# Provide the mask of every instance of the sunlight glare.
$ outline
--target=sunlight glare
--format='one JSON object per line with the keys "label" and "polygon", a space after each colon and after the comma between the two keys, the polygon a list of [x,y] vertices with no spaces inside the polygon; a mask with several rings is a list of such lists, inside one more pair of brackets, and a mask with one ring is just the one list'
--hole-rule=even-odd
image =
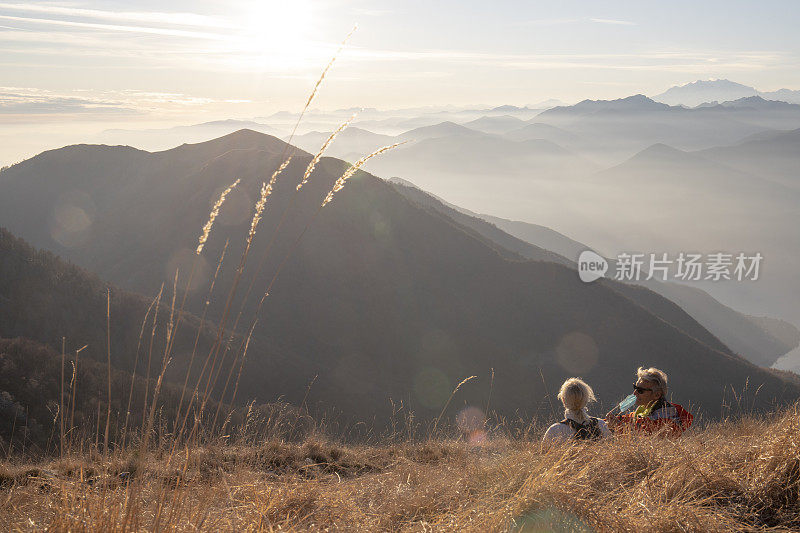
{"label": "sunlight glare", "polygon": [[311,52],[310,39],[312,27],[312,12],[310,4],[307,0],[280,1],[276,0],[253,0],[241,5],[241,25],[243,29],[237,41],[237,47],[245,60],[255,67],[276,68],[299,67],[306,63]]}

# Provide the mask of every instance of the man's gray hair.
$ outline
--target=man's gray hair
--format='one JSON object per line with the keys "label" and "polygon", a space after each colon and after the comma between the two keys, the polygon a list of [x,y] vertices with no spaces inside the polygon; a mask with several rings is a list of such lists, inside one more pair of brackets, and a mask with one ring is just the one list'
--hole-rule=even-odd
{"label": "man's gray hair", "polygon": [[661,370],[653,367],[645,369],[644,367],[639,367],[637,371],[637,379],[640,379],[653,382],[662,392],[664,397],[666,397],[668,390],[668,381],[667,374]]}
{"label": "man's gray hair", "polygon": [[581,411],[588,403],[596,400],[594,393],[591,387],[579,378],[574,377],[568,379],[563,383],[557,396],[558,399],[561,400],[565,408],[572,411]]}

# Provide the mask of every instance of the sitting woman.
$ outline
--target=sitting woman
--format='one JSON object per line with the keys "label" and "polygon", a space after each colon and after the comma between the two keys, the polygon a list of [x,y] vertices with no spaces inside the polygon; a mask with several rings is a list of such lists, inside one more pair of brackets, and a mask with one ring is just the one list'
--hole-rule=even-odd
{"label": "sitting woman", "polygon": [[543,443],[574,440],[578,441],[585,440],[596,440],[611,434],[604,420],[589,416],[587,408],[587,404],[596,400],[595,396],[591,387],[579,378],[569,378],[563,383],[557,397],[565,407],[565,419],[550,426],[543,437]]}
{"label": "sitting woman", "polygon": [[671,403],[665,399],[668,392],[668,379],[666,373],[656,368],[647,368],[640,367],[637,371],[637,381],[633,386],[636,399],[636,409],[633,413],[619,414],[614,414],[612,409],[606,417],[607,424],[614,433],[631,433],[641,435],[650,435],[655,434],[668,437],[678,437],[692,425],[693,415],[677,403]]}

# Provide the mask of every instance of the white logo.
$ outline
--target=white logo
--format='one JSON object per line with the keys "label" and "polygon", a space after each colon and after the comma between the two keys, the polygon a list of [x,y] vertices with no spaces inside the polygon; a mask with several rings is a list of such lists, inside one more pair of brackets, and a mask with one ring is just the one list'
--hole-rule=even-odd
{"label": "white logo", "polygon": [[588,283],[596,280],[604,276],[608,269],[608,263],[604,258],[593,251],[589,250],[584,250],[580,255],[578,259],[578,270],[581,281]]}

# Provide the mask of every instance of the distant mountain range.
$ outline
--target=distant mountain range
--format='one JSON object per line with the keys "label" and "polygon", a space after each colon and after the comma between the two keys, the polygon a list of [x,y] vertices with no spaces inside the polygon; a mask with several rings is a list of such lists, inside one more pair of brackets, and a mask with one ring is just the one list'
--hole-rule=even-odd
{"label": "distant mountain range", "polygon": [[[524,122],[522,127],[500,134],[474,129],[510,118],[501,113],[462,123],[441,119],[450,115],[436,113],[417,118],[390,121],[395,126],[439,121],[387,136],[361,128],[343,132],[331,148],[330,154],[351,162],[374,149],[401,139],[413,141],[370,163],[367,169],[383,177],[404,177],[426,189],[472,209],[500,214],[508,218],[537,221],[608,249],[632,245],[673,249],[681,245],[674,237],[681,235],[691,242],[695,232],[673,233],[664,240],[668,215],[661,230],[648,223],[638,229],[632,242],[625,242],[626,228],[612,221],[624,218],[638,225],[640,219],[628,217],[626,212],[659,213],[659,209],[638,209],[661,201],[662,194],[641,187],[653,179],[627,181],[643,198],[624,190],[615,192],[591,178],[595,172],[621,164],[653,146],[673,147],[679,151],[656,157],[657,148],[644,159],[650,163],[639,165],[640,176],[659,176],[667,184],[676,178],[659,170],[662,161],[685,158],[684,153],[700,155],[688,164],[699,168],[688,171],[705,195],[715,195],[717,189],[703,186],[703,166],[716,162],[707,183],[714,182],[727,200],[706,203],[693,196],[681,203],[681,212],[696,204],[691,216],[703,218],[706,205],[722,219],[765,220],[771,208],[764,201],[770,183],[796,189],[798,158],[790,133],[800,128],[800,106],[753,96],[692,109],[664,105],[639,94],[628,98],[606,101],[598,100],[554,108]],[[793,286],[784,257],[794,262],[783,250],[794,242],[791,233],[773,219],[770,227],[781,226],[780,231],[764,230],[787,239],[782,244],[755,238],[755,227],[763,228],[763,224],[745,224],[748,246],[760,248],[763,241],[773,253],[772,265],[781,271],[780,281],[772,277],[751,288],[719,286],[704,287],[727,304],[754,314],[773,314],[771,305],[782,291],[781,282]],[[709,243],[693,238],[693,246],[718,248],[726,243],[742,247],[732,229],[719,227],[712,233],[702,226]],[[295,137],[294,143],[309,151],[315,151],[329,135],[323,131]],[[752,196],[726,182],[725,172],[733,172],[733,183],[751,182]],[[796,320],[783,299],[781,317]],[[690,191],[694,186],[685,180],[680,191]],[[518,125],[519,118],[511,114],[509,124]],[[767,297],[759,289],[769,286]],[[770,197],[780,202],[781,193]],[[681,166],[669,164],[674,171]]]}
{"label": "distant mountain range", "polygon": [[[493,368],[492,407],[504,416],[548,411],[548,397],[567,375],[583,375],[608,407],[627,392],[636,366],[657,365],[670,373],[672,392],[696,411],[717,417],[732,388],[757,408],[800,397],[800,388],[792,376],[757,367],[729,350],[682,310],[649,291],[635,301],[610,280],[584,285],[569,266],[545,260],[530,260],[453,218],[414,202],[383,181],[362,171],[321,211],[318,204],[347,165],[325,157],[300,193],[295,187],[311,155],[294,149],[295,157],[270,197],[250,253],[239,298],[232,300],[238,312],[242,294],[253,280],[254,294],[243,307],[245,330],[257,302],[279,264],[285,265],[256,325],[238,397],[263,401],[282,397],[298,405],[308,393],[308,405],[337,410],[358,420],[384,420],[392,412],[389,398],[427,419],[439,413],[456,384],[469,375],[480,376],[462,387],[449,415],[464,405],[485,406]],[[78,145],[44,153],[0,173],[0,223],[37,246],[47,248],[125,288],[152,295],[165,279],[170,280],[185,248],[191,253],[210,206],[220,190],[237,178],[243,180],[224,205],[197,269],[198,287],[188,295],[187,308],[196,313],[202,309],[211,272],[227,240],[227,254],[209,310],[211,321],[218,320],[250,225],[250,213],[263,181],[291,148],[279,139],[244,129],[216,140],[155,153],[120,147]],[[281,219],[281,229],[258,275],[257,267]],[[47,306],[31,317],[47,323]]]}
{"label": "distant mountain range", "polygon": [[727,80],[700,80],[679,86],[674,86],[664,92],[652,97],[656,101],[671,105],[682,105],[693,107],[710,102],[725,102],[753,96],[760,96],[768,100],[777,100],[790,103],[800,104],[800,91],[796,90],[782,89],[775,91],[763,92],[751,87]]}
{"label": "distant mountain range", "polygon": [[[398,135],[383,135],[358,127],[350,134],[342,134],[330,153],[350,161],[393,140],[415,141],[413,145],[405,146],[383,159],[372,163],[372,170],[386,176],[405,176],[419,180],[419,173],[425,172],[438,175],[461,173],[465,168],[470,172],[497,164],[507,172],[535,174],[540,177],[572,178],[603,166],[617,164],[653,144],[662,143],[685,150],[696,150],[732,144],[768,129],[781,130],[800,128],[800,106],[753,97],[691,109],[666,106],[640,94],[617,100],[587,100],[572,106],[554,107],[526,121],[510,115],[487,116],[466,122],[443,121],[430,123],[434,116],[403,122],[414,127]],[[314,132],[294,137],[295,144],[309,151],[317,150],[329,132]],[[547,154],[515,143],[534,140],[552,142]],[[552,164],[543,164],[543,158],[557,158]],[[473,159],[468,161],[453,153],[465,154]],[[476,160],[488,162],[476,164]]]}
{"label": "distant mountain range", "polygon": [[625,158],[653,144],[662,143],[688,151],[735,143],[748,136],[770,129],[794,129],[800,126],[800,106],[768,101],[758,97],[751,97],[724,103],[690,109],[662,104],[640,94],[622,99],[606,101],[602,100],[581,102],[573,106],[553,108],[538,115],[535,121],[558,127],[580,137],[584,142],[578,153],[597,161],[609,163],[615,159]]}

